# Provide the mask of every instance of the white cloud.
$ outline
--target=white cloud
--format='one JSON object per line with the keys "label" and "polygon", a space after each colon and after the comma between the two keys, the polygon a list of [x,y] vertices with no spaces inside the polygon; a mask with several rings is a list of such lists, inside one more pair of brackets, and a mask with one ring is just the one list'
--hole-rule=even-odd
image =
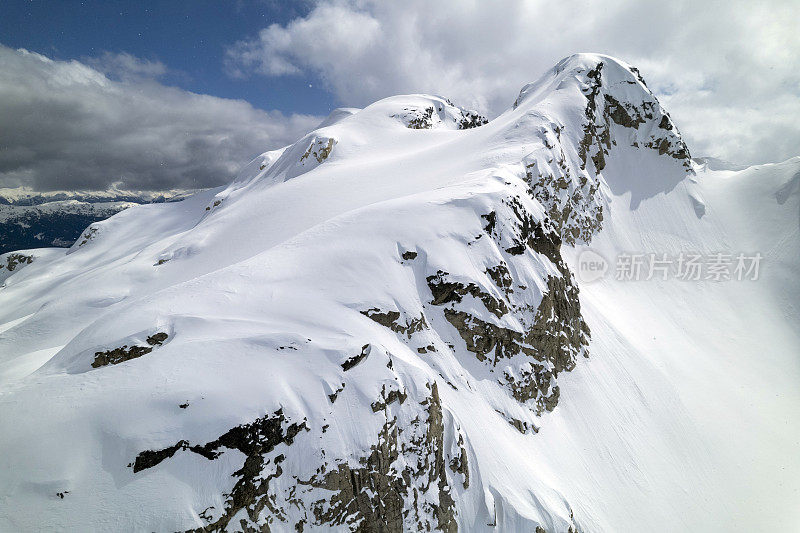
{"label": "white cloud", "polygon": [[342,59],[362,57],[381,39],[379,23],[369,15],[342,6],[321,4],[308,17],[295,19],[285,27],[273,24],[260,32],[257,40],[240,42],[227,51],[228,66],[234,74],[241,74],[239,68],[250,69],[269,75],[299,74],[306,65],[322,70],[334,51]]}
{"label": "white cloud", "polygon": [[153,61],[140,58],[124,52],[120,53],[105,52],[97,58],[88,58],[84,61],[92,67],[116,79],[127,81],[139,81],[147,79],[156,79],[166,74],[167,70],[166,66],[159,61]]}
{"label": "white cloud", "polygon": [[800,6],[795,0],[762,2],[730,1],[621,1],[590,2],[570,0],[556,2],[423,0],[380,2],[371,0],[321,1],[307,16],[263,29],[257,38],[238,43],[227,52],[228,70],[241,76],[253,72],[271,76],[312,73],[321,77],[344,105],[362,106],[393,93],[430,92],[444,95],[493,115],[509,107],[520,87],[566,56],[576,52],[598,52],[617,56],[638,67],[672,114],[696,154],[713,155],[744,163],[786,159],[800,152],[800,128],[795,117],[800,116],[800,34],[797,30]]}
{"label": "white cloud", "polygon": [[161,63],[140,60],[127,54],[109,55],[100,58],[97,65],[120,81],[112,80],[98,70],[78,61],[53,61],[42,55],[0,46],[0,186],[28,185],[39,189],[104,188],[117,180],[130,189],[194,188],[224,184],[252,157],[268,149],[291,143],[319,122],[320,117],[259,111],[246,102],[196,94],[162,85],[151,79],[165,73]]}

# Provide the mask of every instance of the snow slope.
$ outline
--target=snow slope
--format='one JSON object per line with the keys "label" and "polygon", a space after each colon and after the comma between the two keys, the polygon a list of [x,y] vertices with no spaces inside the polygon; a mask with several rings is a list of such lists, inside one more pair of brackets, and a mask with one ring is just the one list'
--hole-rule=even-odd
{"label": "snow slope", "polygon": [[[437,96],[417,95],[390,97],[361,110],[341,110],[292,146],[260,156],[228,187],[202,192],[181,202],[135,206],[87,228],[70,250],[38,250],[0,256],[0,466],[0,530],[242,530],[253,527],[282,531],[319,529],[489,531],[793,530],[798,527],[800,404],[797,331],[800,159],[738,171],[714,171],[694,165],[676,127],[634,69],[611,57],[583,54],[565,59],[522,92],[512,108],[489,123]],[[622,253],[760,252],[765,256],[759,281],[616,281],[612,275],[583,285],[572,275],[586,246],[610,260]]]}

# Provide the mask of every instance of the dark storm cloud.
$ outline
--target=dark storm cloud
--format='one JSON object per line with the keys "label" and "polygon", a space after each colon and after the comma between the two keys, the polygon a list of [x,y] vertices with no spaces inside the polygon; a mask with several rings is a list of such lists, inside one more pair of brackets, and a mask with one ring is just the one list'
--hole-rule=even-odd
{"label": "dark storm cloud", "polygon": [[[157,62],[143,61],[126,54],[102,56],[92,67],[78,61],[54,61],[35,53],[0,46],[0,186],[29,186],[41,190],[64,189],[103,189],[120,180],[125,189],[197,188],[219,185],[231,179],[242,165],[257,154],[292,142],[319,122],[319,117],[259,111],[246,102],[196,94],[160,84],[153,79],[164,73],[164,66]],[[96,68],[113,73],[113,80]]]}

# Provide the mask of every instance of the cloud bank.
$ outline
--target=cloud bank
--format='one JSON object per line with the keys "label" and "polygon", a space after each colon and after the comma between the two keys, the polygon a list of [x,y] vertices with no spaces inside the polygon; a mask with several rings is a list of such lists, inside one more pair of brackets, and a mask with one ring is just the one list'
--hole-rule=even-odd
{"label": "cloud bank", "polygon": [[289,76],[310,73],[321,77],[343,105],[363,106],[379,98],[398,93],[423,92],[441,94],[494,115],[509,107],[519,89],[564,57],[576,52],[597,52],[616,56],[638,67],[678,124],[695,155],[712,155],[744,164],[782,160],[800,153],[800,69],[796,68],[800,50],[800,4],[796,0],[760,2],[730,1],[586,1],[532,2],[505,0],[486,2],[452,0],[389,2],[357,0],[320,2],[304,17],[263,29],[256,38],[237,43],[227,50],[227,70],[235,75]]}
{"label": "cloud bank", "polygon": [[246,102],[196,94],[159,84],[156,79],[167,70],[160,62],[142,60],[127,54],[106,54],[88,64],[77,61],[53,61],[39,54],[0,46],[0,187],[30,186],[39,190],[68,189],[106,189],[111,183],[121,181],[124,188],[146,190],[207,187],[227,183],[243,164],[258,153],[291,143],[319,122],[320,117],[259,111]]}

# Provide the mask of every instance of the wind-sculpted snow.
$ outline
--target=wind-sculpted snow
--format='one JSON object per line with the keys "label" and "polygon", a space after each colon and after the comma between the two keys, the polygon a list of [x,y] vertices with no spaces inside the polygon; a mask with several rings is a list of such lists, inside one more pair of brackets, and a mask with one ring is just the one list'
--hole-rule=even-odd
{"label": "wind-sculpted snow", "polygon": [[[202,192],[179,203],[134,207],[87,228],[68,254],[20,252],[22,258],[3,256],[3,265],[14,265],[0,291],[0,447],[8,457],[0,470],[0,528],[124,529],[186,531],[417,531],[613,531],[648,522],[622,521],[611,499],[617,489],[642,507],[641,486],[689,486],[686,479],[654,466],[655,456],[671,464],[694,440],[672,449],[659,437],[641,441],[633,423],[683,427],[685,412],[669,393],[654,402],[650,389],[664,391],[664,383],[641,370],[648,359],[618,364],[631,347],[601,319],[589,292],[590,310],[600,333],[586,315],[585,296],[569,266],[573,245],[598,241],[640,203],[653,199],[692,213],[686,162],[677,130],[634,70],[610,57],[583,55],[568,59],[523,92],[512,109],[489,122],[436,96],[394,96],[360,110],[339,110],[294,145],[256,157],[229,187]],[[653,500],[647,511],[665,521],[684,493],[676,490]],[[648,183],[637,187],[627,170],[639,168]],[[639,387],[629,376],[644,372],[650,380]],[[707,224],[714,210],[700,220],[693,213],[690,224]]]}

